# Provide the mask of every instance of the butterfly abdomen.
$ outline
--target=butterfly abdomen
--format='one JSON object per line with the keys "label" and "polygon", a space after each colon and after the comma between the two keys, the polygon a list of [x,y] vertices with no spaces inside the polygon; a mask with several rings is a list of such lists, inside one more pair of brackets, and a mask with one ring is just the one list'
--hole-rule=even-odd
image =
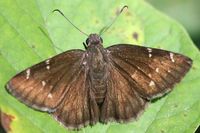
{"label": "butterfly abdomen", "polygon": [[93,89],[95,96],[96,102],[99,104],[101,104],[104,100],[106,93],[107,83],[106,85],[107,77],[106,68],[103,64],[101,67],[93,68],[90,70],[91,76],[92,89]]}
{"label": "butterfly abdomen", "polygon": [[106,62],[107,58],[104,53],[104,50],[102,46],[97,44],[98,45],[91,45],[91,46],[88,50],[88,56],[87,60],[89,67],[89,72],[91,83],[91,87],[94,92],[95,96],[95,99],[98,104],[101,104],[104,100],[106,92],[106,85],[107,75]]}
{"label": "butterfly abdomen", "polygon": [[98,104],[101,104],[104,100],[106,93],[106,85],[104,79],[101,79],[101,81],[93,80],[93,88],[95,96],[95,99]]}

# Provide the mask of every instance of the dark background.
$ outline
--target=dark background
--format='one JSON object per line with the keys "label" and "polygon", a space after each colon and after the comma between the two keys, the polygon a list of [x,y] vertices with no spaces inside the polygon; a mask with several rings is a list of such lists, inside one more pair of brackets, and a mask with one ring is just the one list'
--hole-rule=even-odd
{"label": "dark background", "polygon": [[173,18],[183,25],[184,28],[186,29],[193,41],[200,50],[200,0],[145,0],[148,2],[154,7],[160,11],[166,14],[172,18]]}

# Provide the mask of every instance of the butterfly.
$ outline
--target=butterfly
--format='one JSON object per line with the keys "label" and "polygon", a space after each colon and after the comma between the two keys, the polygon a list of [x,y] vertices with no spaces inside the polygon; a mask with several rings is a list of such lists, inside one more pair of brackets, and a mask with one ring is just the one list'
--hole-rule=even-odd
{"label": "butterfly", "polygon": [[153,99],[160,97],[171,91],[174,85],[180,81],[192,66],[192,61],[190,58],[180,54],[164,50],[127,44],[119,44],[104,48],[102,38],[97,34],[90,34],[85,43],[86,51],[77,49],[67,51],[24,70],[15,76],[7,83],[6,87],[9,93],[16,97],[21,102],[34,109],[50,113],[54,118],[68,128],[79,129],[88,125],[93,125],[98,122],[107,123],[111,121],[122,122],[126,122],[137,118],[144,110],[147,103]]}
{"label": "butterfly", "polygon": [[75,49],[64,52],[35,65],[19,73],[10,80],[6,85],[7,91],[14,96],[20,101],[30,107],[37,110],[50,113],[58,121],[66,127],[70,129],[79,129],[88,125],[93,125],[98,122],[105,123],[112,121],[120,122],[120,123],[129,121],[138,118],[139,116],[144,110],[147,104],[153,99],[161,97],[172,90],[173,86],[180,81],[192,66],[192,61],[190,58],[180,54],[164,50],[127,44],[119,44],[111,46],[107,48],[103,48],[103,40],[101,36],[116,20],[122,11],[129,7],[125,5],[120,11],[118,15],[108,27],[104,27],[100,32],[100,34],[92,34],[88,35],[82,31],[77,27],[58,9],[53,10],[58,12],[73,26],[82,33],[88,36],[84,45],[86,50]]}

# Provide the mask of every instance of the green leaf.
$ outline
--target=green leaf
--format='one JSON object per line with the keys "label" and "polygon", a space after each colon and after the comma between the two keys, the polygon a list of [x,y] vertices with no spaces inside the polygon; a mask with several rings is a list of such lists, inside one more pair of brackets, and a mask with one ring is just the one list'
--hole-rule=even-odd
{"label": "green leaf", "polygon": [[[52,10],[59,9],[78,27],[87,33],[97,33],[105,26],[109,25],[112,21],[122,6],[128,5],[129,9],[123,12],[116,22],[103,36],[105,47],[118,43],[130,43],[164,49],[184,54],[192,58],[194,62],[191,70],[183,80],[174,89],[170,94],[156,101],[152,102],[141,117],[136,121],[124,124],[111,123],[104,125],[99,123],[92,127],[84,128],[78,132],[107,132],[126,133],[133,132],[142,133],[167,132],[171,133],[194,132],[197,127],[200,123],[200,100],[199,96],[200,92],[200,56],[199,52],[192,42],[185,30],[178,23],[159,12],[142,0],[128,0],[116,1],[112,0],[108,1],[94,1],[90,0],[84,1],[80,0],[68,1],[38,0],[0,0],[0,28],[1,32],[0,41],[0,107],[1,111],[13,116],[14,118],[11,123],[11,132],[20,133],[34,132],[35,133],[46,132],[50,133],[61,132],[72,132],[63,127],[50,116],[46,113],[36,111],[26,106],[7,93],[4,86],[9,79],[17,73],[32,65],[57,54],[61,52],[59,49],[66,50],[77,48],[82,49],[84,48],[82,44],[87,37],[81,34],[58,13],[52,13]],[[132,35],[137,34],[136,38]]]}

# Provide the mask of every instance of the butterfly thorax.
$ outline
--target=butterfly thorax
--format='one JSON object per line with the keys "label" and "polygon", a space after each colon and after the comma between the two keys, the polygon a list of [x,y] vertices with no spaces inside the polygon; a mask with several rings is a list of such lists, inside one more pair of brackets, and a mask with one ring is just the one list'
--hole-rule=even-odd
{"label": "butterfly thorax", "polygon": [[107,57],[105,53],[105,50],[101,44],[101,43],[99,44],[90,44],[90,45],[87,50],[87,55],[88,53],[87,60],[89,67],[89,72],[91,84],[91,87],[94,92],[95,96],[95,98],[98,104],[101,104],[104,100],[106,92],[106,87],[107,71],[106,67]]}

